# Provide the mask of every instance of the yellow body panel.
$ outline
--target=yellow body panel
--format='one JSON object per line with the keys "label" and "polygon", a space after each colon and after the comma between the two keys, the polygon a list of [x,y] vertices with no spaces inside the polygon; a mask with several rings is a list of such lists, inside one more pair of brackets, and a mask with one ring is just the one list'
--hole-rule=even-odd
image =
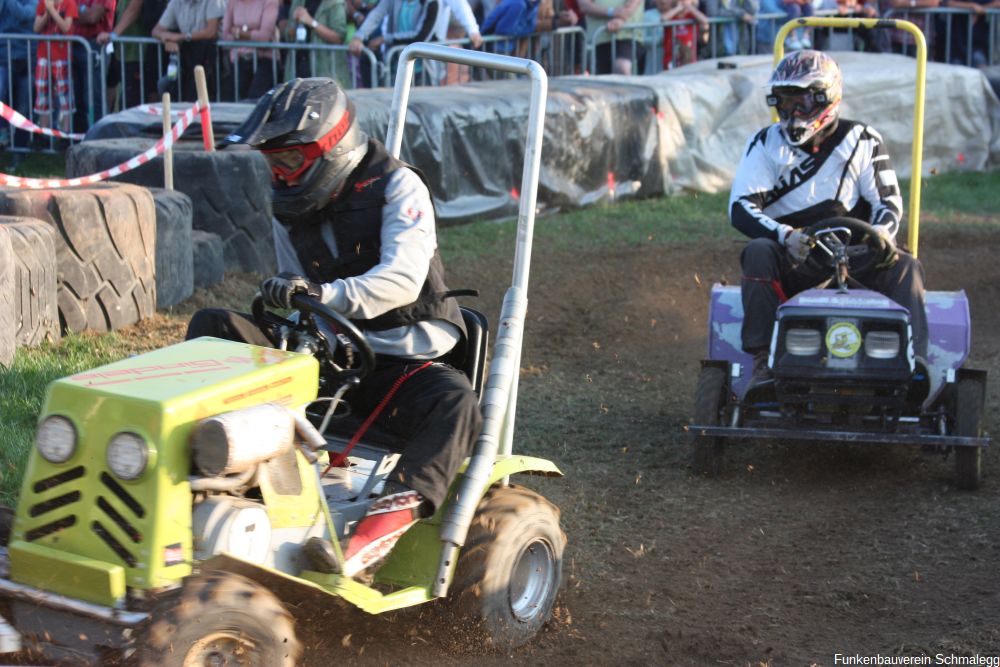
{"label": "yellow body panel", "polygon": [[[269,401],[299,408],[315,399],[318,388],[318,362],[311,356],[202,337],[55,381],[48,389],[42,417],[58,414],[71,420],[77,432],[77,448],[64,464],[51,464],[34,451],[28,463],[12,540],[45,546],[65,555],[66,562],[88,559],[125,568],[126,585],[145,589],[173,585],[192,571],[191,510],[189,435],[199,419]],[[149,444],[149,464],[137,480],[124,481],[112,476],[105,460],[107,442],[122,430],[138,434]],[[43,573],[35,570],[53,565],[12,550],[13,580],[36,585]],[[57,581],[43,588],[85,599],[105,599],[119,593],[99,583],[89,596]]]}

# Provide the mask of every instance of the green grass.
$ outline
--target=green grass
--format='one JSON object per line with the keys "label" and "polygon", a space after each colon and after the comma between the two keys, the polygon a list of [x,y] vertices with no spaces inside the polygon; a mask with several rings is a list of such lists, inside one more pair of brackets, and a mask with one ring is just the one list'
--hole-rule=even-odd
{"label": "green grass", "polygon": [[[598,246],[610,247],[652,243],[663,244],[698,241],[708,238],[729,237],[735,239],[741,237],[728,223],[728,192],[713,194],[693,193],[689,195],[601,204],[554,215],[538,216],[535,223],[535,242],[549,249],[570,251]],[[954,172],[923,179],[921,214],[947,220],[962,215],[980,216],[1000,212],[1000,171],[987,172]],[[516,219],[480,222],[443,228],[439,233],[442,254],[447,257],[492,257],[510,255],[514,246]],[[905,198],[909,196],[910,182],[905,178],[900,184]]]}
{"label": "green grass", "polygon": [[57,154],[45,153],[15,153],[7,151],[0,155],[0,171],[9,175],[34,178],[65,178],[65,155],[61,153]]}
{"label": "green grass", "polygon": [[36,348],[18,350],[14,363],[9,369],[0,371],[0,445],[0,504],[10,505],[15,499],[29,450],[33,443],[35,428],[47,385],[56,379],[122,358],[128,354],[129,346],[116,334],[100,336],[89,334],[68,335],[59,345],[46,345]]}
{"label": "green grass", "polygon": [[[558,251],[602,247],[610,248],[644,244],[664,244],[694,242],[721,237],[740,238],[727,221],[727,193],[711,195],[697,194],[654,199],[625,201],[539,217],[536,221],[535,245]],[[13,367],[0,371],[0,481],[0,503],[10,504],[15,498],[47,384],[52,380],[125,357],[139,350],[156,346],[157,341],[113,334],[103,336],[69,335],[60,345],[18,350]],[[997,221],[986,216],[1000,211],[1000,171],[985,173],[951,173],[924,180],[922,213],[946,220],[958,216],[963,225],[969,223],[980,228],[996,229]],[[512,256],[517,220],[500,221],[483,221],[440,229],[441,252],[448,258],[481,259]],[[31,156],[21,165],[22,175],[47,176],[61,163],[62,156]],[[246,301],[245,289],[232,298],[216,292],[215,299]],[[180,315],[167,315],[177,320],[186,319],[186,308],[179,308]],[[910,184],[902,183],[905,194]]]}
{"label": "green grass", "polygon": [[[990,172],[951,172],[922,180],[922,212],[945,218],[949,218],[959,214],[986,215],[1000,213],[1000,170]],[[904,181],[901,185],[905,196],[909,191],[909,183]]]}

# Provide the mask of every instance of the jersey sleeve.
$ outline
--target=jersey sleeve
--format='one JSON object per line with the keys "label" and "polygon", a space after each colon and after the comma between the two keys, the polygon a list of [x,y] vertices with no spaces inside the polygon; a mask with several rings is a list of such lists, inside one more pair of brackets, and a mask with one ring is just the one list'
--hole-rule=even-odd
{"label": "jersey sleeve", "polygon": [[732,226],[750,238],[769,238],[781,243],[792,228],[775,220],[764,213],[767,195],[774,187],[775,176],[773,163],[767,158],[766,149],[770,128],[765,128],[749,139],[733,182],[729,204],[730,219]]}
{"label": "jersey sleeve", "polygon": [[380,262],[364,274],[336,281],[322,285],[322,300],[336,310],[354,319],[372,319],[393,309],[410,304],[417,299],[429,272],[430,263],[437,246],[434,211],[429,191],[417,174],[410,169],[402,168],[393,173],[385,192],[386,202],[382,209],[382,220]]}
{"label": "jersey sleeve", "polygon": [[869,203],[872,211],[870,224],[885,226],[894,236],[898,231],[902,213],[902,200],[897,177],[881,135],[870,127],[866,127],[862,136],[861,157],[858,178],[859,195]]}

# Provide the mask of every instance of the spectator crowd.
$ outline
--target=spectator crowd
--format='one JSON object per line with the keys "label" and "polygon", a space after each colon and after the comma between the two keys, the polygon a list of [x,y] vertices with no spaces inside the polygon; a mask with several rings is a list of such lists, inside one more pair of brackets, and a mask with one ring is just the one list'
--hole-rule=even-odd
{"label": "spectator crowd", "polygon": [[[0,34],[34,36],[30,39],[0,39],[0,95],[13,108],[43,126],[82,132],[93,119],[92,112],[158,100],[165,91],[181,101],[195,99],[194,67],[202,64],[210,77],[209,88],[221,100],[254,100],[282,81],[298,76],[330,76],[347,89],[381,85],[369,54],[384,62],[393,48],[415,41],[464,40],[463,46],[539,59],[541,49],[560,53],[562,73],[650,74],[714,56],[771,52],[776,31],[787,19],[818,14],[877,18],[889,11],[918,23],[927,33],[949,31],[951,39],[937,39],[936,59],[978,66],[987,65],[990,22],[986,10],[1000,5],[1000,0],[0,0]],[[785,49],[814,48],[829,50],[912,51],[910,36],[901,31],[799,29],[790,32]],[[469,73],[425,63],[423,75],[438,84],[467,80]],[[0,143],[26,143],[28,136],[11,137],[6,127],[0,131]],[[926,14],[942,6],[959,11]],[[564,28],[557,37],[551,31]]]}

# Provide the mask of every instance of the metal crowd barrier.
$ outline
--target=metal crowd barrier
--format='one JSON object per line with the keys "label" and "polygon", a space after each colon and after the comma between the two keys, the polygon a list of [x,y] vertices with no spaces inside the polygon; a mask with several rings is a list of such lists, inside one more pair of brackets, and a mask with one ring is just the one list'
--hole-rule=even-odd
{"label": "metal crowd barrier", "polygon": [[[235,49],[249,49],[250,72],[255,72],[261,67],[270,68],[272,82],[277,83],[285,80],[285,61],[291,57],[291,76],[298,76],[296,53],[307,52],[310,60],[310,74],[334,78],[346,88],[357,88],[360,83],[360,67],[368,67],[369,81],[379,81],[380,70],[376,55],[366,48],[358,58],[349,54],[347,45],[327,45],[278,42],[212,41],[209,72],[212,79],[211,96],[216,101],[238,101],[241,81],[239,68],[231,61],[230,54]],[[170,58],[160,41],[150,37],[130,37],[122,36],[114,39],[115,54],[131,53],[132,60],[128,61],[120,55],[114,62],[105,48],[100,50],[101,70],[106,82],[114,63],[119,84],[115,99],[115,106],[122,108],[144,102],[160,100],[158,94],[151,101],[147,95],[156,92],[157,83],[168,71]],[[193,99],[195,90],[184,90],[184,76],[177,75],[176,99]],[[332,69],[319,71],[316,57],[323,52],[329,53]],[[178,57],[177,67],[182,73],[186,66],[182,49]],[[132,77],[128,76],[128,64],[137,64]],[[137,78],[139,90],[138,98],[134,89]],[[236,56],[238,61],[244,56]]]}
{"label": "metal crowd barrier", "polygon": [[[580,26],[572,26],[520,36],[487,35],[483,37],[483,44],[478,51],[499,55],[509,55],[530,59],[542,65],[549,77],[583,73],[586,66],[587,45],[585,31]],[[422,86],[445,85],[470,81],[491,80],[515,75],[488,68],[481,68],[430,61],[421,61],[414,77],[414,85]],[[393,85],[401,56],[407,45],[399,45],[391,48],[386,52],[382,69],[382,85],[389,87]],[[468,37],[435,42],[444,46],[471,49],[471,43]]]}
{"label": "metal crowd barrier", "polygon": [[[35,121],[37,46],[39,42],[69,42],[70,86],[78,111],[70,128],[80,133],[102,116],[116,110],[158,100],[157,83],[167,72],[170,60],[161,42],[151,37],[118,37],[113,40],[114,55],[78,36],[51,36],[0,32],[0,94],[11,107]],[[271,42],[218,41],[204,43],[211,53],[213,79],[212,98],[216,101],[237,101],[244,73],[270,67],[270,79],[276,83],[285,79],[286,60],[304,51],[308,53],[312,72],[331,76],[350,89],[364,86],[391,86],[404,46],[391,48],[381,57],[366,48],[358,58],[350,55],[346,46]],[[984,10],[980,23],[974,23],[972,10],[942,7],[892,9],[883,18],[906,19],[922,25],[931,58],[970,66],[999,63],[1000,8]],[[582,25],[516,37],[497,35],[485,36],[482,52],[515,55],[537,61],[551,77],[596,72],[597,46],[608,41],[613,61],[621,39],[602,26],[589,39]],[[698,44],[699,57],[724,55],[722,32],[734,26],[738,29],[736,54],[768,53],[786,15],[782,13],[758,14],[755,23],[747,24],[734,17],[709,17],[709,44]],[[641,70],[638,55],[633,49],[632,70],[633,74],[656,74],[664,70],[663,45],[664,29],[698,25],[694,20],[626,24],[621,30],[646,47],[646,65]],[[414,80],[415,85],[445,85],[512,75],[461,65],[424,61]],[[11,147],[14,151],[43,150],[53,151],[62,144],[56,139],[35,137],[9,127]],[[888,47],[893,51],[914,56],[913,41],[906,32],[890,31],[894,36]],[[58,95],[51,67],[47,79],[52,127],[59,127]],[[230,55],[232,49],[249,49],[249,67],[232,66]],[[173,91],[177,99],[194,98],[194,90],[183,90],[185,79],[179,76]],[[318,55],[327,51],[335,70],[316,72]],[[461,48],[472,48],[468,39],[454,39],[440,44]],[[14,59],[12,43],[24,43],[26,57]],[[965,51],[955,54],[956,40],[964,40]],[[853,49],[856,36],[849,30],[846,43]],[[835,10],[818,11],[816,16],[836,16]],[[831,44],[834,28],[826,27],[829,36]],[[672,53],[666,65],[674,65]]]}
{"label": "metal crowd barrier", "polygon": [[[976,50],[974,21],[965,19],[964,35],[966,48],[965,53],[956,59],[952,55],[956,31],[954,25],[956,17],[973,17],[974,13],[970,10],[946,7],[937,8],[910,8],[892,9],[885,14],[885,18],[905,19],[921,26],[927,40],[929,53],[932,59],[970,66],[974,66],[974,54]],[[1000,53],[997,48],[997,32],[1000,25],[1000,9],[984,9],[983,19],[987,22],[987,42],[984,56],[986,65],[993,65],[1000,62]],[[896,43],[900,51],[911,56],[915,48],[911,40],[897,38]],[[943,23],[943,39],[941,33]]]}
{"label": "metal crowd barrier", "polygon": [[[773,39],[778,30],[788,19],[784,12],[756,14],[756,22],[749,24],[735,17],[708,17],[709,38],[704,47],[698,40],[697,49],[700,53],[703,47],[709,59],[729,55],[745,55],[771,52]],[[646,64],[640,68],[639,56],[634,48],[632,54],[632,72],[640,74],[655,74],[664,70],[662,53],[664,30],[684,26],[698,26],[697,21],[691,19],[664,21],[627,23],[618,32],[612,33],[604,25],[595,31],[587,45],[588,55],[587,62],[591,73],[597,73],[597,46],[610,42],[611,60],[616,60],[619,41],[634,41],[644,46]],[[724,45],[725,39],[724,32],[729,28],[736,28],[734,40],[735,48],[727,54]],[[836,10],[818,10],[816,16],[834,15]],[[622,31],[630,35],[624,38],[619,36]],[[672,53],[668,63],[673,64],[674,60]]]}

